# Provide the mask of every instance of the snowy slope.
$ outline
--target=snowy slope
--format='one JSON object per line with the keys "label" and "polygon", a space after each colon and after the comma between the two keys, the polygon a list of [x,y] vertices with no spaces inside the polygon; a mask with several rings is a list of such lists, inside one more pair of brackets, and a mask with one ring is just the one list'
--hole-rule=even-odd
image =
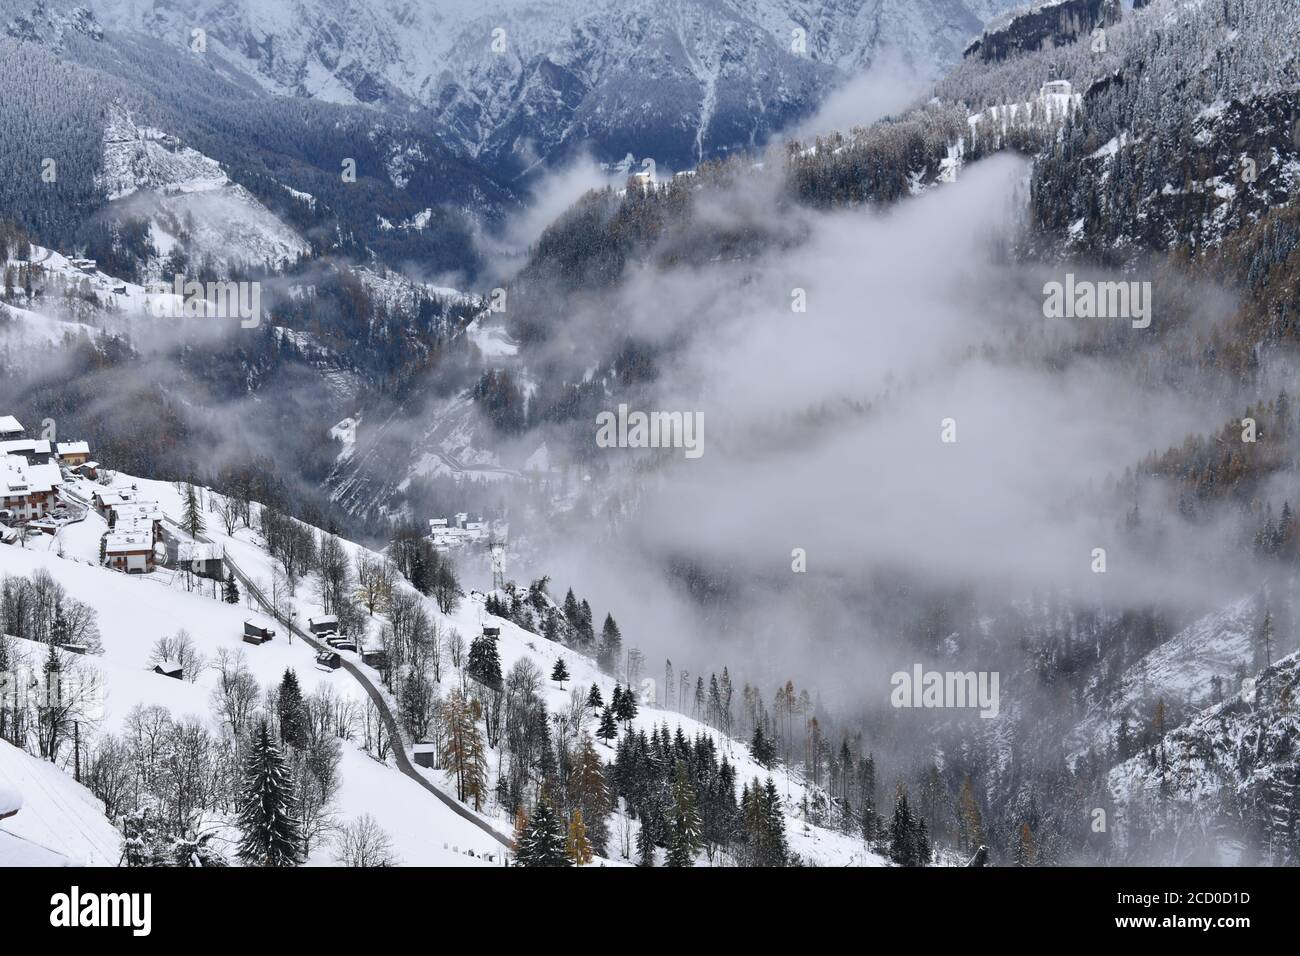
{"label": "snowy slope", "polygon": [[1091,746],[1102,753],[1114,738],[1120,719],[1125,715],[1146,714],[1157,699],[1198,707],[1205,706],[1212,698],[1212,677],[1221,677],[1228,685],[1239,669],[1249,669],[1253,656],[1252,633],[1257,621],[1254,599],[1246,597],[1199,619],[1149,653],[1125,672],[1108,698],[1106,706],[1092,705],[1071,736],[1071,745],[1077,753]]}
{"label": "snowy slope", "polygon": [[[300,639],[291,645],[281,637],[254,649],[240,643],[243,619],[256,615],[246,607],[223,604],[201,589],[186,592],[180,578],[166,572],[129,577],[95,566],[102,521],[92,513],[85,522],[44,543],[49,551],[0,548],[0,573],[27,574],[43,566],[73,595],[98,609],[105,654],[85,660],[100,672],[107,689],[101,717],[104,729],[115,730],[135,703],[159,703],[177,715],[207,716],[215,674],[205,670],[194,684],[153,674],[146,666],[153,641],[185,628],[210,660],[219,647],[243,652],[254,675],[264,686],[278,680],[287,666],[296,669],[305,696],[327,682],[340,694],[362,700],[365,690],[344,671],[322,672],[312,666],[312,652]],[[368,811],[391,836],[404,863],[427,865],[459,863],[491,865],[485,857],[501,862],[500,847],[487,835],[437,802],[410,780],[345,741],[339,814],[344,820]],[[563,656],[577,686],[600,685],[606,699],[613,691],[614,679],[598,671],[593,660],[485,613],[482,594],[474,593],[446,616],[427,598],[426,609],[442,628],[458,629],[469,641],[484,625],[501,627],[499,647],[503,671],[526,656],[548,675],[557,657]],[[800,777],[780,772],[775,777],[786,805],[788,841],[792,850],[814,865],[884,865],[858,838],[807,825],[797,814],[806,791]],[[633,728],[649,731],[663,724],[692,738],[700,733],[711,737],[736,768],[738,785],[769,774],[749,758],[747,748],[692,718],[646,705],[633,721]],[[207,532],[252,580],[270,583],[274,565],[254,531],[241,528],[228,537],[212,515]],[[183,506],[175,485],[116,474],[110,480],[114,487],[135,487],[143,497],[155,499],[169,516],[178,520]],[[309,584],[302,586],[293,602],[299,624],[321,611]],[[513,824],[497,808],[485,808],[479,819],[506,837]],[[553,714],[567,706],[570,691],[547,681],[544,694]],[[452,793],[444,771],[422,770],[425,778],[446,793]],[[384,619],[378,615],[368,621],[368,641],[376,640]],[[86,498],[97,486],[88,482],[73,482],[72,493]],[[310,862],[329,863],[329,847],[321,847]],[[349,557],[369,551],[344,540]],[[378,687],[379,674],[357,662]],[[594,715],[586,730],[595,731]]]}
{"label": "snowy slope", "polygon": [[[328,674],[314,669],[314,652],[300,641],[292,645],[280,638],[254,649],[241,642],[243,620],[258,616],[245,605],[231,606],[183,589],[180,580],[164,575],[129,577],[96,566],[95,558],[85,552],[98,547],[97,533],[104,531],[101,519],[92,514],[83,529],[62,542],[67,559],[61,559],[54,553],[0,546],[0,574],[28,574],[43,566],[72,594],[97,609],[104,647],[104,656],[84,659],[101,674],[106,689],[101,712],[101,729],[116,733],[135,704],[162,704],[176,717],[192,715],[210,719],[210,697],[217,675],[206,670],[194,684],[153,674],[147,666],[153,641],[185,628],[194,638],[202,654],[210,661],[221,647],[233,653],[244,651],[247,664],[263,687],[278,681],[289,666],[295,670],[306,695],[328,682],[342,695],[362,700],[364,691],[340,672]],[[368,812],[392,838],[403,862],[410,865],[488,865],[482,858],[499,853],[500,845],[432,799],[411,781],[362,752],[355,744],[344,742],[338,814],[345,821]],[[179,501],[171,485],[139,482],[169,499],[172,513],[179,515]],[[309,862],[328,865],[333,859],[330,846],[320,846]]]}
{"label": "snowy slope", "polygon": [[[21,796],[21,807],[15,815],[0,821],[0,867],[21,866],[78,865],[115,866],[120,858],[120,835],[104,814],[103,806],[91,793],[54,765],[34,757],[0,739],[0,794],[9,793]],[[10,804],[1,796],[0,804]]]}
{"label": "snowy slope", "polygon": [[118,211],[149,220],[152,239],[161,256],[166,256],[179,244],[196,261],[208,258],[223,269],[234,263],[285,265],[309,250],[304,240],[241,186],[231,181],[218,162],[181,143],[177,138],[155,128],[138,126],[123,108],[112,109],[104,129],[103,169],[97,181]]}
{"label": "snowy slope", "polygon": [[1210,707],[1164,737],[1150,753],[1138,755],[1112,769],[1106,780],[1117,808],[1122,838],[1138,839],[1153,818],[1164,820],[1166,830],[1188,838],[1174,843],[1172,862],[1187,862],[1185,853],[1199,851],[1200,840],[1209,845],[1197,862],[1221,865],[1294,861],[1294,835],[1286,832],[1300,761],[1293,743],[1300,734],[1300,713],[1294,704],[1300,688],[1300,654],[1293,654],[1265,669],[1242,693]]}

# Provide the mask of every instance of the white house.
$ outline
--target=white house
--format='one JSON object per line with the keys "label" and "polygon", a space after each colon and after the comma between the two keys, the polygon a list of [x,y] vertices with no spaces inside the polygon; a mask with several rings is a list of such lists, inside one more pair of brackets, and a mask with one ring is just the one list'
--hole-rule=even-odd
{"label": "white house", "polygon": [[57,457],[61,463],[70,467],[83,464],[90,459],[90,447],[88,442],[83,441],[75,442],[60,442],[56,444]]}
{"label": "white house", "polygon": [[30,464],[25,458],[15,455],[0,455],[0,510],[12,512],[12,520],[31,520],[41,518],[48,514],[55,504],[56,492],[63,482],[57,464]]}
{"label": "white house", "polygon": [[111,532],[105,537],[105,562],[108,566],[126,573],[148,573],[155,569],[155,543],[151,532],[140,530]]}

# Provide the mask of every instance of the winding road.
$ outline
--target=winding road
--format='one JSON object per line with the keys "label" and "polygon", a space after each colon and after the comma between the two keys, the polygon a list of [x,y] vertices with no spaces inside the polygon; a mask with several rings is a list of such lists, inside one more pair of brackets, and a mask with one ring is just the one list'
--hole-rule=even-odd
{"label": "winding road", "polygon": [[[454,798],[440,790],[413,765],[407,752],[400,726],[387,701],[381,692],[364,672],[340,653],[343,668],[363,687],[376,707],[388,731],[391,740],[395,742],[393,753],[399,770],[432,794],[457,814],[487,834],[508,850],[514,849],[512,841],[500,833]],[[294,624],[285,622],[275,614],[271,604],[259,587],[226,554],[224,563],[237,580],[254,598],[266,613],[290,629],[293,634],[315,649],[333,651],[330,647]],[[199,535],[197,539],[210,543],[204,536]]]}
{"label": "winding road", "polygon": [[[513,841],[499,832],[488,823],[450,795],[440,790],[419,771],[411,761],[400,726],[388,702],[379,689],[364,672],[340,653],[343,668],[361,685],[375,706],[394,744],[392,750],[398,770],[430,793],[455,813],[478,828],[508,850],[513,850]],[[285,622],[276,615],[272,605],[260,588],[226,553],[223,562],[239,583],[257,602],[266,614],[289,628],[292,633],[317,650],[334,650],[321,641],[292,623]],[[89,508],[90,502],[64,488],[62,493]],[[169,517],[165,517],[165,522],[180,531],[179,525]],[[215,543],[203,535],[196,535],[197,540],[207,543]]]}

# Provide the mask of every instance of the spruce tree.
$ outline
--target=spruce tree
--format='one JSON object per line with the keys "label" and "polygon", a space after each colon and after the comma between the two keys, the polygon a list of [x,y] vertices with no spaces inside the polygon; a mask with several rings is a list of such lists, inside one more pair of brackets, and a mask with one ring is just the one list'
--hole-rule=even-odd
{"label": "spruce tree", "polygon": [[587,700],[587,706],[595,710],[601,710],[604,706],[603,699],[598,684],[593,682]]}
{"label": "spruce tree", "polygon": [[635,694],[627,687],[618,698],[618,703],[616,706],[616,716],[626,724],[636,717],[638,710]]}
{"label": "spruce tree", "polygon": [[598,654],[598,665],[605,673],[614,674],[622,658],[622,644],[621,633],[611,614],[607,614],[602,630],[601,642]]}
{"label": "spruce tree", "polygon": [[610,707],[606,707],[602,713],[596,736],[608,745],[608,741],[618,737],[618,731],[613,712]]}
{"label": "spruce tree", "polygon": [[700,847],[702,826],[697,801],[697,794],[689,776],[686,761],[678,761],[672,788],[673,809],[668,841],[668,866],[673,867],[684,867],[693,865],[695,854]]}
{"label": "spruce tree", "polygon": [[785,821],[780,797],[773,779],[768,776],[764,789],[762,799],[764,823],[764,834],[765,848],[763,866],[784,867],[788,861],[788,852],[785,831]]}
{"label": "spruce tree", "polygon": [[496,640],[489,636],[481,635],[472,641],[466,668],[466,674],[477,682],[491,689],[499,689],[502,685],[502,672]]}
{"label": "spruce tree", "polygon": [[566,829],[547,796],[542,796],[538,801],[531,816],[527,820],[522,838],[517,845],[516,857],[517,865],[531,867],[567,867],[573,865],[566,851]]}
{"label": "spruce tree", "polygon": [[637,838],[638,866],[650,868],[655,865],[655,847],[648,819],[644,815],[641,820],[641,825],[638,831]]}
{"label": "spruce tree", "polygon": [[205,527],[194,486],[187,483],[181,523],[182,529],[191,537],[196,539],[205,532]]}
{"label": "spruce tree", "polygon": [[224,586],[224,599],[227,604],[238,604],[240,599],[240,592],[234,577],[233,572],[228,571]]}
{"label": "spruce tree", "polygon": [[569,679],[570,675],[567,669],[564,658],[558,658],[552,671],[550,679],[559,683],[561,691],[563,689],[563,682]]}
{"label": "spruce tree", "polygon": [[916,824],[911,813],[907,798],[900,785],[890,826],[890,837],[889,854],[892,861],[901,866],[915,866],[916,838]]}
{"label": "spruce tree", "polygon": [[281,742],[300,749],[306,746],[308,734],[305,706],[301,690],[294,671],[290,669],[286,669],[279,688],[278,703]]}
{"label": "spruce tree", "polygon": [[243,789],[238,816],[238,825],[241,835],[237,856],[248,866],[298,866],[302,861],[301,849],[303,841],[293,799],[293,786],[283,758],[272,738],[268,725],[263,720],[254,733],[244,770]]}
{"label": "spruce tree", "polygon": [[766,769],[771,769],[775,758],[775,745],[764,733],[761,723],[756,725],[750,746],[751,755],[755,762]]}

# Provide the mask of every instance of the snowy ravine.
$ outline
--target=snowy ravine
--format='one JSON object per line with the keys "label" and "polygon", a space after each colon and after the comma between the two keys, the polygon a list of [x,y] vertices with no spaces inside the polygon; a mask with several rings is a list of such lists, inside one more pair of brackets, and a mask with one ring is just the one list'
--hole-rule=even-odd
{"label": "snowy ravine", "polygon": [[[136,704],[161,704],[177,718],[193,715],[217,731],[209,700],[219,675],[208,668],[193,681],[177,680],[153,673],[148,660],[155,640],[186,629],[209,663],[221,649],[242,655],[262,688],[277,684],[287,667],[295,669],[305,697],[324,685],[364,706],[367,691],[344,670],[329,672],[314,667],[314,651],[300,639],[289,642],[281,624],[276,639],[256,647],[241,642],[245,619],[273,623],[252,604],[247,587],[239,605],[223,604],[207,580],[188,591],[181,575],[162,569],[152,574],[126,576],[98,565],[99,541],[106,523],[91,509],[85,521],[65,527],[56,537],[33,538],[26,548],[0,546],[0,575],[29,575],[43,567],[73,596],[96,609],[104,654],[78,659],[99,674],[104,690],[98,730],[117,733]],[[390,835],[397,856],[406,865],[504,865],[501,842],[460,816],[398,771],[393,761],[379,762],[354,741],[343,741],[342,786],[333,811],[342,824],[367,813]],[[442,614],[432,599],[424,598],[426,611],[441,629],[456,629],[469,641],[486,626],[500,627],[499,649],[503,673],[521,658],[530,658],[546,676],[562,655],[572,677],[562,690],[552,681],[543,682],[548,709],[555,714],[568,706],[570,687],[598,684],[608,700],[615,681],[598,670],[594,661],[484,612],[484,594],[473,592],[450,614]],[[807,825],[797,814],[806,789],[798,777],[779,770],[773,776],[785,804],[787,841],[792,852],[811,865],[885,865],[883,858],[867,852],[860,838]],[[691,739],[700,734],[711,736],[736,769],[737,786],[769,774],[752,761],[745,746],[688,717],[643,705],[631,728],[648,732],[664,724]],[[270,594],[274,562],[255,531],[241,527],[228,537],[216,514],[208,512],[205,537],[221,545],[237,567]],[[175,485],[114,474],[109,486],[135,489],[142,500],[156,500],[170,520],[180,521],[184,503]],[[100,865],[113,864],[103,835],[96,844],[79,842],[75,827],[66,827],[59,853]],[[293,603],[298,625],[321,612],[309,581],[302,582]],[[57,805],[20,784],[29,818],[48,818]],[[483,826],[509,837],[513,823],[490,802],[478,816]],[[332,845],[325,841],[314,848],[308,864],[329,866],[337,862]],[[427,780],[446,794],[455,795],[444,770],[421,769]],[[102,484],[76,480],[65,487],[71,495],[87,500]],[[381,676],[345,650],[345,655],[378,687]],[[448,666],[439,692],[445,695],[462,677]],[[377,614],[368,620],[367,634],[373,645],[384,620]],[[350,558],[376,555],[353,543],[341,541]],[[39,661],[44,648],[22,640],[30,658]],[[629,859],[596,859],[596,865],[628,865]],[[611,832],[610,851],[617,857],[620,840]],[[612,759],[614,751],[597,742],[603,759]],[[489,753],[493,785],[498,755]],[[621,825],[618,811],[611,817],[611,831]],[[591,716],[585,729],[594,733],[596,720]],[[5,844],[0,843],[0,865],[4,865]],[[230,821],[213,820],[210,830]],[[204,491],[205,501],[219,497]]]}

